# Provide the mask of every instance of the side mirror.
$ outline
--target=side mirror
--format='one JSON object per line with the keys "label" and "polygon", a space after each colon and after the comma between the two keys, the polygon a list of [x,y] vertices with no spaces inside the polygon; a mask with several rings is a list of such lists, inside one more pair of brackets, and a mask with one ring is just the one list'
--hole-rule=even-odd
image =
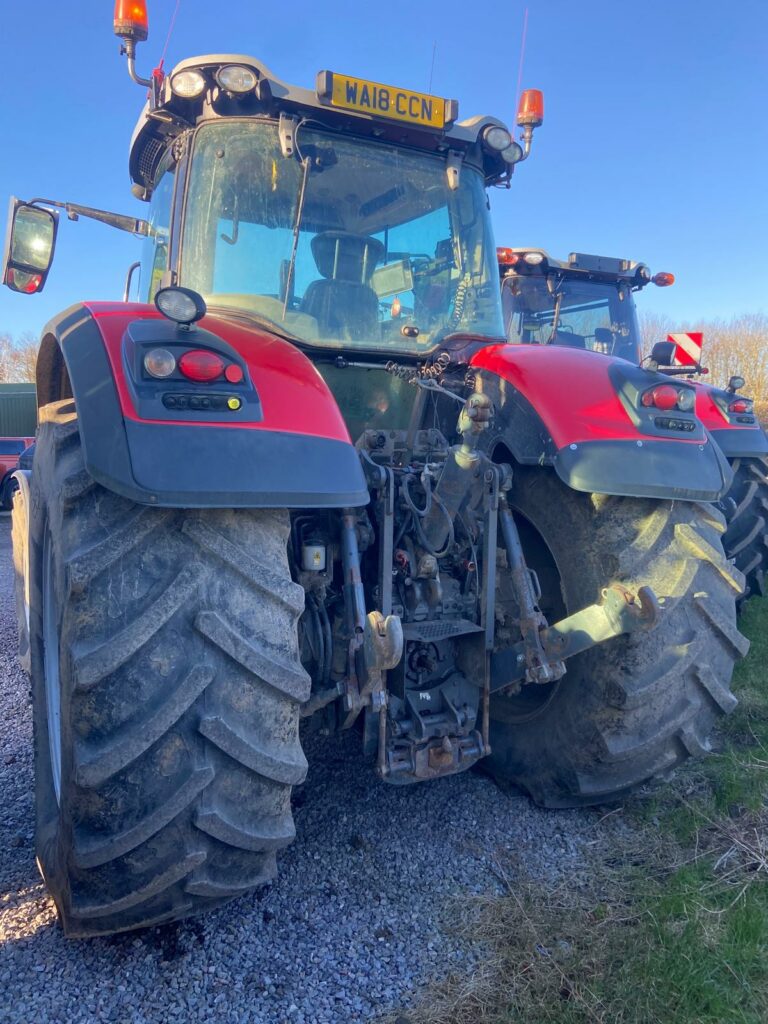
{"label": "side mirror", "polygon": [[675,346],[673,342],[667,341],[654,343],[650,357],[651,361],[660,366],[673,366],[674,360]]}
{"label": "side mirror", "polygon": [[52,262],[58,223],[58,214],[45,208],[24,203],[12,196],[10,203],[8,222],[3,258],[3,283],[12,290],[24,294],[34,294],[42,291]]}

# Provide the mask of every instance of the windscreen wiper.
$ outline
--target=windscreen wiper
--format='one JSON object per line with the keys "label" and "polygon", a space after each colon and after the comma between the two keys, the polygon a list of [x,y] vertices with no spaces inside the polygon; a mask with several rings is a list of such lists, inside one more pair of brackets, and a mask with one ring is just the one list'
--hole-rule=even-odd
{"label": "windscreen wiper", "polygon": [[556,338],[559,322],[561,308],[563,297],[563,289],[561,286],[556,295],[553,315],[552,330],[546,344],[552,344]]}
{"label": "windscreen wiper", "polygon": [[292,290],[292,283],[294,274],[302,217],[311,162],[310,156],[304,156],[302,160],[303,171],[298,199],[293,231],[293,237],[290,261],[286,278],[282,319],[285,320],[289,300]]}

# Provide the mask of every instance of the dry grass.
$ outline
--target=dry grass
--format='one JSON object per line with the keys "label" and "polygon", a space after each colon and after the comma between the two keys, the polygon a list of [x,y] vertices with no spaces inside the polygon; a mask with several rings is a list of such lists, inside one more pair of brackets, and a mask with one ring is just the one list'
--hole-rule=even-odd
{"label": "dry grass", "polygon": [[551,886],[521,875],[520,865],[496,861],[496,873],[505,887],[502,896],[470,897],[449,908],[445,918],[457,941],[474,949],[479,965],[469,975],[448,977],[428,988],[414,1008],[394,1019],[403,1024],[696,1024],[765,1024],[768,1018],[768,684],[763,668],[768,662],[768,601],[751,601],[742,626],[754,642],[752,655],[739,669],[735,685],[742,705],[725,727],[721,752],[707,761],[693,764],[663,788],[618,810],[633,826],[608,840],[596,813],[596,836],[604,838],[592,849],[588,884]]}
{"label": "dry grass", "polygon": [[[448,977],[428,988],[415,1008],[395,1019],[404,1024],[579,1024],[719,1024],[729,1020],[755,1024],[768,1018],[768,978],[756,978],[768,948],[768,816],[752,816],[735,824],[713,820],[698,831],[693,847],[687,850],[655,830],[644,829],[625,844],[594,859],[591,884],[579,889],[563,883],[553,889],[533,880],[507,879],[502,864],[496,866],[506,886],[502,896],[477,896],[448,909],[456,941],[474,946],[480,961],[470,975]],[[741,994],[741,1003],[733,998],[733,988]]]}

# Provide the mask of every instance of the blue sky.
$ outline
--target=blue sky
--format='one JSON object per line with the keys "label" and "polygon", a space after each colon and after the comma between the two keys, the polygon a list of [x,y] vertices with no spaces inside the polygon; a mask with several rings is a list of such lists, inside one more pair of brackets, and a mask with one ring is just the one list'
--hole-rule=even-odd
{"label": "blue sky", "polygon": [[[461,116],[491,112],[512,124],[524,9],[529,11],[523,84],[544,89],[547,113],[529,161],[518,168],[510,191],[491,192],[497,244],[542,246],[561,259],[573,250],[640,259],[656,270],[672,270],[678,278],[673,289],[646,289],[642,306],[681,321],[768,310],[768,4],[763,0],[647,0],[639,5],[612,0],[515,0],[488,6],[450,0],[390,0],[385,4],[338,2],[265,3],[254,0],[181,0],[165,68],[186,57],[211,52],[249,53],[262,59],[278,77],[312,88],[317,69],[327,68],[419,90],[428,88],[434,44],[436,51],[432,92],[459,99]],[[131,198],[127,169],[127,145],[144,96],[129,80],[111,26],[112,0],[81,0],[75,5],[39,0],[34,6],[4,3],[0,49],[4,94],[0,115],[0,201],[10,194],[64,199],[142,216],[147,207]],[[61,224],[55,263],[43,295],[23,298],[0,288],[0,333],[38,332],[50,316],[81,298],[119,298],[127,265],[138,257],[139,242],[101,224]],[[139,48],[139,70],[146,74],[161,53],[176,0],[149,0],[150,40]]]}

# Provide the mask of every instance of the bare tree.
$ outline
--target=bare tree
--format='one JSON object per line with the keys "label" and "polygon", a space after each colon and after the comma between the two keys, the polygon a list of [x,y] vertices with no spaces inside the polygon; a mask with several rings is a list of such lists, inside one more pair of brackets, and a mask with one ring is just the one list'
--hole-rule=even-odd
{"label": "bare tree", "polygon": [[35,381],[35,372],[38,350],[38,343],[34,336],[28,333],[16,339],[7,334],[0,334],[0,383],[18,383]]}
{"label": "bare tree", "polygon": [[640,310],[638,315],[643,356],[649,355],[653,345],[657,342],[666,340],[667,335],[675,330],[673,322],[667,315],[644,310]]}
{"label": "bare tree", "polygon": [[673,324],[668,316],[642,311],[639,316],[643,351],[646,355],[656,341],[664,340],[668,334],[680,331],[701,331],[704,336],[702,362],[710,371],[706,381],[723,388],[733,374],[743,376],[746,382],[743,394],[754,400],[757,414],[764,423],[768,420],[768,315],[762,313],[744,314],[726,319]]}

